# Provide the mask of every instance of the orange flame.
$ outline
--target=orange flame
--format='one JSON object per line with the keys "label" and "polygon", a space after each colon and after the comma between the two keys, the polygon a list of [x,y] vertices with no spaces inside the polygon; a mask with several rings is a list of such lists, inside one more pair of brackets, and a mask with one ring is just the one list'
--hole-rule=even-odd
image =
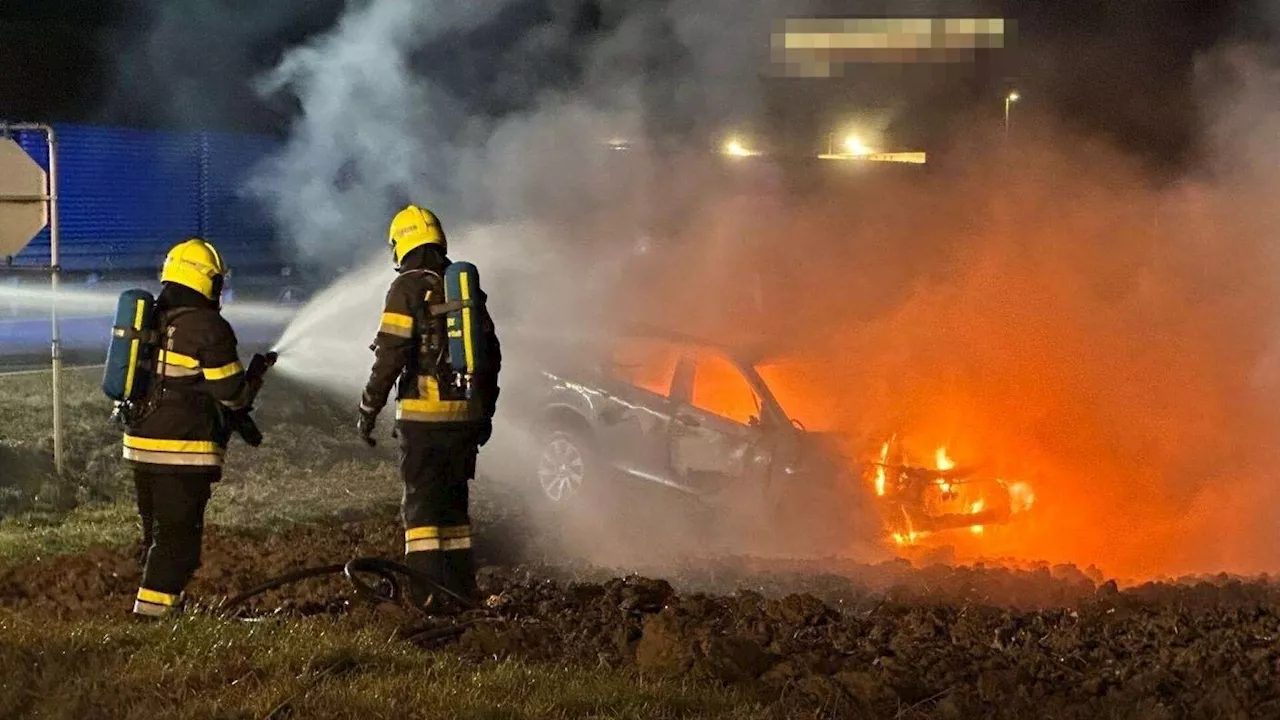
{"label": "orange flame", "polygon": [[1027,482],[1016,482],[1008,485],[1008,491],[1010,498],[1010,509],[1011,513],[1016,514],[1024,512],[1030,509],[1035,502],[1036,498],[1032,488]]}
{"label": "orange flame", "polygon": [[[982,511],[985,503],[983,499],[980,499],[973,503],[972,503],[969,510],[970,514],[976,514]],[[984,533],[984,525],[974,525],[970,527],[971,532],[976,535],[980,535]]]}
{"label": "orange flame", "polygon": [[874,485],[877,496],[884,496],[886,489],[886,475],[885,464],[887,460],[890,444],[891,443],[887,442],[883,445],[880,455],[880,461],[876,468],[876,473]]}
{"label": "orange flame", "polygon": [[955,468],[955,463],[949,456],[946,447],[939,447],[936,452],[935,457],[936,466],[938,470],[947,471]]}
{"label": "orange flame", "polygon": [[[955,465],[954,461],[950,458],[945,447],[939,447],[935,454],[935,463],[938,470],[943,471],[954,469]],[[941,477],[936,482],[944,494],[949,495],[952,490],[951,484]]]}

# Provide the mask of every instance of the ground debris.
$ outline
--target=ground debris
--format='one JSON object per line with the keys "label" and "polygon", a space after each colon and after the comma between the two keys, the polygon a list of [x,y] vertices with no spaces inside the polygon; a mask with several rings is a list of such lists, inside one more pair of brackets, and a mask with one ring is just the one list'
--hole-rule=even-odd
{"label": "ground debris", "polygon": [[[659,677],[686,678],[744,688],[768,701],[801,706],[824,717],[960,718],[965,717],[1274,717],[1280,698],[1280,588],[1268,579],[1196,578],[1124,589],[1060,568],[1024,571],[1004,568],[907,568],[898,563],[870,566],[797,564],[787,573],[779,562],[736,561],[734,573],[717,566],[717,585],[699,581],[695,565],[670,581],[633,574],[611,577],[526,566],[488,566],[478,576],[486,607],[459,617],[431,620],[398,633],[402,640],[481,661],[507,658],[621,668]],[[262,537],[209,530],[204,564],[191,588],[192,596],[208,604],[284,573],[362,555],[398,555],[400,539],[396,525],[383,519],[296,528]],[[134,548],[96,548],[79,555],[40,559],[0,571],[0,606],[78,617],[125,616],[140,575]],[[392,625],[412,623],[406,616],[374,610],[353,600],[349,584],[333,575],[273,591],[248,603],[253,612],[292,615],[345,613]]]}

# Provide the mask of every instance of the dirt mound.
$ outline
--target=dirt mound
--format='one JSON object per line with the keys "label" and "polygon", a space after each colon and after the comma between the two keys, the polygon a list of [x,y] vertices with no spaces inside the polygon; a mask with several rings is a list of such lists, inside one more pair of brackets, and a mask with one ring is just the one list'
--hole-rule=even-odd
{"label": "dirt mound", "polygon": [[[354,557],[377,556],[395,558],[403,553],[403,533],[397,517],[390,515],[383,518],[292,527],[269,532],[233,533],[217,528],[206,529],[202,564],[188,590],[188,596],[211,605],[271,579],[306,568],[345,562]],[[141,578],[142,548],[95,548],[79,555],[42,558],[12,568],[0,569],[0,606],[36,609],[66,617],[120,613],[128,610]],[[250,613],[283,612],[308,613],[343,609],[353,595],[351,587],[341,576],[312,579],[258,596],[245,606]],[[481,538],[476,549],[482,562],[501,557],[502,549]]]}
{"label": "dirt mound", "polygon": [[[368,522],[299,527],[283,533],[261,534],[233,534],[214,528],[207,530],[201,567],[188,591],[191,596],[209,600],[234,595],[260,582],[316,564],[328,564],[359,555],[385,555],[394,551],[402,541],[399,527],[389,518],[387,522]],[[141,578],[140,548],[97,548],[79,555],[42,559],[0,572],[0,604],[22,608],[29,607],[63,616],[122,613],[128,610]],[[321,578],[281,591],[273,592],[255,600],[251,607],[261,610],[311,611],[350,591],[340,579]]]}
{"label": "dirt mound", "polygon": [[486,589],[498,593],[495,612],[462,635],[459,648],[478,657],[572,658],[584,663],[629,666],[664,676],[694,678],[749,687],[766,699],[799,698],[835,717],[1262,717],[1280,713],[1280,649],[1274,640],[1280,630],[1279,589],[1266,583],[1162,587],[1158,598],[1150,591],[1118,592],[1108,585],[1076,607],[1021,612],[977,605],[885,601],[871,611],[841,613],[812,595],[795,594],[775,599],[750,591],[717,597],[700,594],[677,595],[668,583],[635,577],[594,584],[561,586],[534,578],[494,575],[487,578]]}

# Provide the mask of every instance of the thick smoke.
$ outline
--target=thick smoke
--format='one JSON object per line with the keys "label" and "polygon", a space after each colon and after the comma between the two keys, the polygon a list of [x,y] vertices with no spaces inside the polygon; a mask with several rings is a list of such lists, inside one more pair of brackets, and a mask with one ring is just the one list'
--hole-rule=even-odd
{"label": "thick smoke", "polygon": [[928,462],[943,444],[961,464],[978,463],[1000,478],[1029,480],[1037,489],[1038,511],[1018,527],[959,542],[965,552],[1087,563],[1134,577],[1165,573],[1274,570],[1280,561],[1271,514],[1278,472],[1274,438],[1280,427],[1276,350],[1280,267],[1274,241],[1278,212],[1267,198],[1278,191],[1275,76],[1241,54],[1207,63],[1208,86],[1232,88],[1205,101],[1210,163],[1174,185],[1156,185],[1116,149],[1066,131],[1051,117],[1027,117],[1010,143],[976,127],[962,165],[910,183],[883,182],[864,189],[854,208],[817,203],[788,207],[778,228],[790,270],[779,279],[806,291],[767,320],[796,349],[769,371],[793,412],[810,427],[840,431],[865,458],[896,431],[917,461]]}
{"label": "thick smoke", "polygon": [[[538,27],[509,48],[476,93],[509,87],[526,101],[518,112],[478,118],[459,89],[433,81],[422,47],[477,28],[504,8],[440,10],[441,3],[388,0],[354,7],[332,32],[289,54],[263,82],[265,91],[294,93],[301,110],[286,150],[264,169],[256,185],[301,256],[323,264],[360,264],[375,247],[381,264],[386,223],[396,206],[410,199],[438,209],[452,233],[455,256],[478,262],[507,336],[589,334],[629,317],[722,337],[767,336],[781,352],[767,371],[788,411],[811,428],[840,432],[851,455],[865,456],[896,432],[918,460],[945,444],[960,463],[985,463],[991,473],[1035,485],[1037,511],[1019,526],[959,540],[961,552],[1091,564],[1132,576],[1211,570],[1272,571],[1280,561],[1269,516],[1278,467],[1272,439],[1280,429],[1280,315],[1275,234],[1275,76],[1243,55],[1216,53],[1203,64],[1207,164],[1176,184],[1157,184],[1129,156],[1027,103],[1007,141],[989,116],[956,123],[949,131],[962,140],[948,165],[927,174],[877,174],[840,190],[793,191],[785,174],[766,197],[735,192],[736,177],[768,167],[764,162],[741,163],[727,176],[689,158],[705,149],[699,142],[671,143],[674,129],[691,137],[760,112],[763,97],[749,67],[767,52],[769,3],[672,3],[659,10],[603,3],[611,34],[569,53],[575,79],[531,94],[526,61],[566,43],[553,27]],[[335,287],[343,302],[315,302],[289,342],[347,348],[363,356],[331,365],[342,375],[332,383],[354,397],[371,359],[363,352],[389,272],[383,265]],[[633,143],[625,167],[597,148],[615,137]],[[537,363],[516,348],[508,388]],[[531,444],[530,428],[504,427],[506,440]]]}
{"label": "thick smoke", "polygon": [[[491,118],[467,113],[468,101],[433,79],[433,40],[474,30],[503,8],[442,18],[433,3],[388,0],[355,8],[330,32],[288,55],[261,85],[266,93],[294,93],[302,110],[284,151],[265,166],[254,184],[302,259],[331,266],[370,263],[315,300],[281,342],[283,372],[303,373],[289,358],[326,357],[324,374],[306,370],[306,377],[356,399],[372,359],[367,350],[390,273],[384,238],[390,215],[407,200],[424,204],[439,212],[451,237],[451,256],[478,263],[504,340],[504,406],[496,437],[481,458],[485,473],[534,487],[528,460],[543,429],[513,422],[521,391],[528,391],[536,367],[566,359],[528,353],[557,338],[597,335],[621,317],[614,300],[631,298],[655,254],[671,247],[683,212],[697,212],[713,184],[689,157],[706,149],[670,144],[669,133],[719,125],[717,115],[748,116],[758,113],[759,90],[728,87],[733,71],[767,58],[769,24],[763,11],[728,37],[709,31],[716,9],[677,4],[669,11],[634,11],[623,3],[605,4],[603,21],[614,29],[602,38],[573,51],[553,23],[535,28],[508,48],[481,93],[508,86],[527,98],[524,110]],[[593,504],[563,539],[570,546],[593,547],[598,560],[616,526]],[[577,81],[529,93],[537,74],[526,66],[568,49]],[[675,513],[658,509],[642,522],[648,531],[689,549],[691,525]],[[625,154],[607,149],[617,139],[632,144]],[[692,54],[688,63],[672,59],[682,47]],[[621,502],[606,493],[605,504]]]}

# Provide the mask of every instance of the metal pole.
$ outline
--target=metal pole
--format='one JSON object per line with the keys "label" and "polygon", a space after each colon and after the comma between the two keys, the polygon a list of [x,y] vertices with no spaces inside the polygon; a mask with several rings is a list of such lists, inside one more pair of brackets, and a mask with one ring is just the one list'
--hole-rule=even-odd
{"label": "metal pole", "polygon": [[1011,99],[1007,94],[1006,96],[1004,106],[1004,132],[1007,137],[1009,130],[1009,123]]}
{"label": "metal pole", "polygon": [[62,382],[62,360],[58,315],[58,298],[61,270],[60,264],[57,147],[56,132],[52,126],[45,126],[48,141],[49,163],[48,181],[50,242],[51,246],[51,280],[52,300],[51,323],[51,351],[53,394],[54,454],[55,470],[60,477],[63,473],[63,453]]}

